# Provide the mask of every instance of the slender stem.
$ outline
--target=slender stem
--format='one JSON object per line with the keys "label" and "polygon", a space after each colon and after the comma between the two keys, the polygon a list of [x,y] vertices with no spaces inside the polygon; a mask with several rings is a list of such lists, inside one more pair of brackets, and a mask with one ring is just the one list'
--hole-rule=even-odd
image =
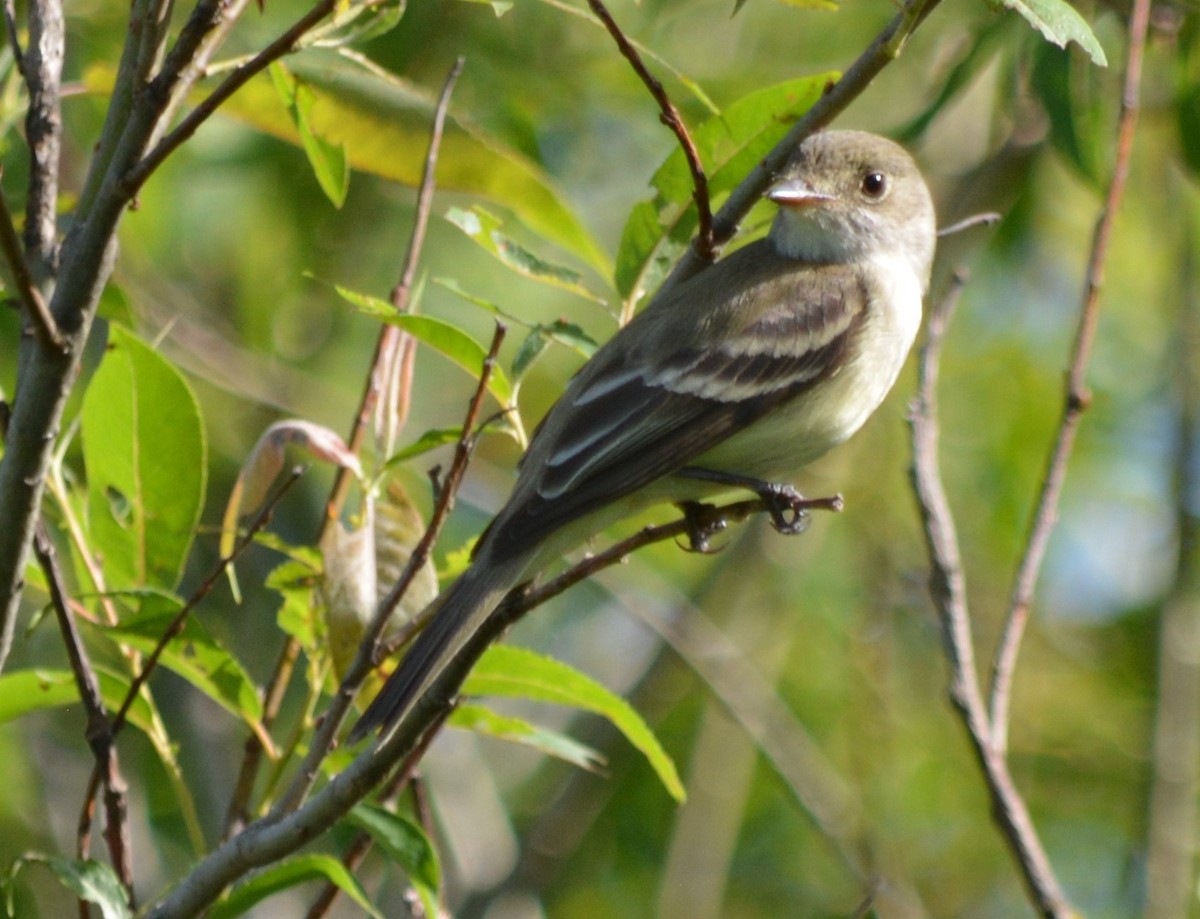
{"label": "slender stem", "polygon": [[1002,751],[1006,748],[1013,677],[1023,634],[1030,615],[1033,595],[1056,519],[1067,468],[1081,419],[1091,400],[1085,379],[1098,321],[1100,296],[1112,231],[1125,189],[1137,121],[1143,55],[1149,22],[1150,0],[1134,0],[1130,14],[1127,56],[1117,132],[1115,165],[1104,203],[1095,225],[1078,323],[1069,364],[1063,412],[1050,453],[1024,551],[1015,574],[1008,612],[993,663],[989,708],[996,749]]}
{"label": "slender stem", "polygon": [[[110,726],[100,692],[99,683],[74,620],[54,545],[40,524],[34,542],[35,553],[48,583],[50,595],[86,717],[85,736],[96,760],[96,766],[84,807],[85,816],[79,820],[80,834],[77,838],[77,851],[80,858],[87,856],[93,799],[99,782],[104,781],[106,814],[105,837],[110,859],[132,905],[134,901],[131,862],[131,838],[128,822],[127,785],[121,772]],[[81,901],[81,914],[86,914],[86,905]]]}
{"label": "slender stem", "polygon": [[165,136],[135,165],[123,176],[122,183],[125,194],[131,198],[151,174],[174,151],[192,136],[195,132],[223,103],[252,78],[262,72],[272,63],[293,51],[304,35],[329,15],[337,5],[338,0],[320,0],[310,10],[254,57],[233,71],[172,130]]}
{"label": "slender stem", "polygon": [[439,492],[428,526],[412,552],[399,578],[379,604],[372,622],[366,630],[358,651],[310,743],[309,751],[291,787],[267,817],[275,821],[300,807],[316,778],[320,763],[331,748],[347,712],[359,687],[376,662],[376,653],[383,630],[417,573],[427,561],[450,511],[469,462],[475,439],[474,431],[487,391],[487,387],[506,328],[498,322],[474,393],[469,404],[450,468]]}
{"label": "slender stem", "polygon": [[707,178],[697,149],[678,110],[670,99],[662,83],[650,73],[634,45],[623,32],[601,0],[588,0],[588,4],[615,41],[618,48],[659,105],[661,120],[676,136],[685,156],[692,178],[698,218],[697,236],[693,244],[698,256],[705,261],[711,261],[714,257],[712,217]]}
{"label": "slender stem", "polygon": [[964,574],[952,513],[942,484],[937,453],[938,433],[936,390],[940,354],[951,315],[967,279],[961,271],[929,318],[927,337],[920,354],[918,391],[911,409],[913,460],[911,474],[931,562],[930,591],[940,618],[944,646],[951,671],[950,697],[966,728],[992,800],[994,816],[1016,860],[1035,906],[1043,916],[1066,919],[1075,915],[1063,894],[1021,795],[1013,783],[1004,752],[993,744],[993,732],[978,680]]}

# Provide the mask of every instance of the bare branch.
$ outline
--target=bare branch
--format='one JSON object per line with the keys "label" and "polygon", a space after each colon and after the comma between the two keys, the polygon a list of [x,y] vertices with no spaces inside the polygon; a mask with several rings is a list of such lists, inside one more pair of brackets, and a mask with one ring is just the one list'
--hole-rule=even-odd
{"label": "bare branch", "polygon": [[711,262],[715,256],[711,209],[707,179],[699,154],[678,110],[671,101],[661,82],[649,72],[638,51],[623,32],[601,0],[588,0],[588,4],[615,41],[618,48],[659,105],[661,120],[677,137],[691,172],[698,218],[697,234],[693,244],[696,254],[704,261]]}
{"label": "bare branch", "polygon": [[58,175],[61,141],[60,89],[65,39],[65,24],[60,0],[33,0],[29,8],[29,46],[24,62],[24,71],[29,91],[29,102],[26,120],[26,137],[31,157],[28,198],[26,204],[25,245],[27,258],[36,283],[40,283],[52,274],[56,253],[56,217],[58,201]]}
{"label": "bare branch", "polygon": [[[105,837],[111,862],[125,890],[131,907],[134,903],[131,863],[131,840],[128,822],[127,788],[112,741],[112,733],[100,691],[99,683],[74,620],[54,545],[40,523],[34,540],[35,552],[48,584],[52,605],[55,610],[74,677],[86,715],[85,736],[97,762],[79,823],[80,832],[77,838],[77,853],[81,859],[88,855],[92,805],[97,784],[102,779],[105,789],[106,822]],[[80,900],[81,913],[86,915],[86,905]]]}
{"label": "bare branch", "polygon": [[295,50],[296,45],[307,33],[329,15],[337,5],[337,0],[320,0],[310,10],[260,52],[232,72],[173,129],[164,137],[135,165],[122,178],[123,193],[130,199],[160,164],[173,152],[193,135],[198,128],[230,97],[251,79],[263,71],[272,63]]}
{"label": "bare branch", "polygon": [[300,806],[316,778],[320,763],[333,745],[338,731],[361,683],[375,665],[380,637],[388,621],[418,572],[428,559],[450,511],[469,462],[476,436],[474,432],[487,391],[487,386],[507,327],[498,322],[477,386],[468,407],[452,463],[439,491],[429,523],[410,556],[399,578],[379,604],[372,622],[365,631],[360,647],[310,743],[309,751],[292,785],[268,815],[268,819],[277,820]]}
{"label": "bare branch", "polygon": [[1081,419],[1090,401],[1086,375],[1099,314],[1099,300],[1112,230],[1125,188],[1137,120],[1142,63],[1150,13],[1150,0],[1134,0],[1130,14],[1127,56],[1118,124],[1114,170],[1094,232],[1079,317],[1069,365],[1063,411],[1048,461],[1023,554],[1015,575],[1009,608],[993,664],[989,709],[995,746],[1000,752],[1006,748],[1012,683],[1021,641],[1029,618],[1034,591],[1055,521],[1067,468]]}
{"label": "bare branch", "polygon": [[956,274],[947,293],[930,315],[926,341],[920,352],[918,391],[910,411],[914,458],[911,473],[931,563],[930,589],[941,623],[943,641],[951,671],[950,696],[966,728],[993,802],[994,816],[1016,860],[1035,906],[1044,916],[1065,919],[1076,915],[1067,902],[1039,839],[1023,799],[1013,783],[1003,751],[994,745],[992,730],[978,680],[962,564],[953,519],[941,480],[937,452],[938,432],[936,390],[939,360],[945,332],[966,279],[962,271]]}

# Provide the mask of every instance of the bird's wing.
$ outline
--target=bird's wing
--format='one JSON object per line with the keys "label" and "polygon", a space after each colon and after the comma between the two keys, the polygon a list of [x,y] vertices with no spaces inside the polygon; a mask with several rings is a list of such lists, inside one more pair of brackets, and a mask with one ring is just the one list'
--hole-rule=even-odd
{"label": "bird's wing", "polygon": [[[573,383],[535,434],[514,499],[504,517],[505,539],[522,546],[597,508],[621,498],[681,468],[785,402],[800,395],[835,367],[864,318],[869,295],[859,274],[842,266],[823,266],[797,273],[793,264],[790,273],[780,273],[746,290],[743,296],[759,297],[768,305],[752,311],[752,319],[707,339],[701,333],[679,342],[659,340],[622,352],[627,357],[595,362],[595,371]],[[719,328],[744,311],[733,306],[703,320]]]}

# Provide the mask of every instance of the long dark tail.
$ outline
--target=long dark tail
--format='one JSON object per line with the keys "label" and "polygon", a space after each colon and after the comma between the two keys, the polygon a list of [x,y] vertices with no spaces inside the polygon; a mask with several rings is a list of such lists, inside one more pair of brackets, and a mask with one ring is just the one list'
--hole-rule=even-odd
{"label": "long dark tail", "polygon": [[485,547],[458,580],[436,601],[439,606],[432,620],[415,641],[401,662],[351,731],[348,742],[353,744],[377,728],[386,736],[407,713],[415,702],[484,622],[525,571],[530,558],[524,554],[494,562]]}

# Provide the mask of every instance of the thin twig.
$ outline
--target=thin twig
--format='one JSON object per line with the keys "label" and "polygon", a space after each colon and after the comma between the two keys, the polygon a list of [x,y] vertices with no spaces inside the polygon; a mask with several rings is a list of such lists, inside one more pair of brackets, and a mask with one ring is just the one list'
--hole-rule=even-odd
{"label": "thin twig", "polygon": [[[95,777],[103,780],[106,817],[105,838],[111,863],[124,888],[131,907],[135,904],[131,863],[131,840],[128,822],[127,784],[120,769],[117,753],[112,743],[112,732],[101,695],[99,683],[74,620],[54,545],[40,522],[34,537],[34,550],[47,581],[52,605],[56,614],[73,674],[86,715],[85,737],[96,759]],[[83,831],[77,838],[77,854],[82,859],[88,855],[90,820],[79,822]],[[91,784],[84,810],[90,814],[96,786]],[[86,915],[86,903],[80,900],[81,915]]]}
{"label": "thin twig", "polygon": [[141,670],[133,680],[120,707],[112,720],[112,731],[115,736],[124,725],[127,714],[141,688],[149,678],[170,641],[180,634],[192,612],[224,577],[227,569],[253,542],[256,535],[267,526],[279,502],[303,474],[302,468],[293,468],[273,494],[267,500],[258,514],[228,554],[221,558],[180,609],[144,662]]}
{"label": "thin twig", "polygon": [[[438,732],[440,722],[426,732],[412,752],[385,783],[378,797],[379,803],[385,805],[400,794],[411,782],[415,793],[421,788],[421,782],[415,781],[417,766]],[[355,871],[365,858],[373,844],[372,836],[361,830],[348,846],[342,857],[342,864],[351,872]],[[326,883],[304,919],[323,919],[328,913],[342,888],[330,881]],[[449,715],[448,710],[442,717],[441,722]]]}
{"label": "thin twig", "polygon": [[981,212],[969,216],[937,231],[937,237],[943,237],[953,235],[978,226],[988,226],[996,224],[1002,219],[1002,215],[996,212]]}
{"label": "thin twig", "polygon": [[[398,359],[400,389],[397,409],[401,417],[396,426],[402,425],[408,405],[416,341],[391,324],[382,324],[371,366],[347,442],[348,449],[356,455],[360,451],[373,412],[387,383],[388,369]],[[390,302],[400,311],[406,311],[432,205],[436,165],[451,95],[465,60],[459,56],[447,76],[435,112],[423,176],[418,194],[413,230],[398,280],[391,293]],[[227,814],[226,838],[244,821],[262,753],[262,745],[252,733],[247,739],[242,763]],[[288,636],[264,693],[263,726],[268,729],[273,724],[300,650],[298,641]],[[339,466],[328,498],[316,542],[321,543],[325,529],[338,518],[351,478],[347,467]]]}
{"label": "thin twig", "polygon": [[130,199],[158,166],[173,152],[194,134],[197,129],[230,97],[251,79],[263,71],[272,63],[293,51],[304,35],[331,13],[339,0],[320,0],[316,5],[254,57],[233,71],[172,130],[164,137],[122,177],[124,192]]}
{"label": "thin twig", "polygon": [[448,516],[469,462],[476,438],[475,430],[499,349],[506,331],[504,324],[497,321],[493,338],[474,393],[470,401],[451,465],[437,497],[428,525],[411,554],[398,580],[380,602],[373,619],[365,632],[359,649],[310,742],[309,751],[290,788],[268,815],[269,820],[281,820],[286,814],[299,808],[316,778],[320,763],[333,745],[338,731],[362,682],[374,666],[382,632],[417,573],[427,561]]}
{"label": "thin twig", "polygon": [[1063,412],[1048,461],[1023,554],[1015,575],[1009,608],[993,663],[989,708],[994,744],[1000,752],[1006,748],[1012,685],[1020,645],[1030,614],[1033,595],[1056,518],[1067,467],[1081,419],[1091,400],[1086,375],[1099,315],[1099,302],[1112,230],[1125,188],[1137,121],[1143,56],[1149,20],[1151,0],[1134,0],[1130,13],[1128,48],[1118,124],[1114,169],[1105,200],[1095,226],[1081,306],[1068,372]]}
{"label": "thin twig", "polygon": [[926,340],[919,356],[918,390],[910,412],[913,448],[912,479],[931,563],[930,591],[940,618],[944,646],[951,670],[950,696],[965,725],[991,797],[995,818],[1016,860],[1035,906],[1043,916],[1065,919],[1074,915],[1055,876],[1022,797],[1013,782],[1004,753],[993,744],[993,732],[978,681],[962,563],[953,518],[941,480],[937,451],[938,433],[936,390],[940,355],[948,323],[966,281],[965,273],[957,272],[948,291],[930,315]]}
{"label": "thin twig", "polygon": [[[43,346],[63,351],[65,343],[57,324],[40,292],[35,285],[21,248],[21,243],[14,225],[12,214],[0,185],[0,247],[29,320]],[[3,174],[3,169],[0,165],[0,178]]]}
{"label": "thin twig", "polygon": [[698,218],[697,234],[693,244],[696,253],[703,261],[712,261],[715,256],[711,208],[706,174],[697,149],[678,110],[670,99],[662,83],[649,72],[638,51],[623,32],[601,0],[588,0],[589,6],[611,35],[623,55],[659,105],[661,121],[676,135],[691,172]]}

